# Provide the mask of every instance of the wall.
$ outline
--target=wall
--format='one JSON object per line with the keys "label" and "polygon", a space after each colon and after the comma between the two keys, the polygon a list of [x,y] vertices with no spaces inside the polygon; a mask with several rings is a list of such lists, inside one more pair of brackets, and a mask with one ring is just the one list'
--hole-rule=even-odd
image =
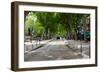
{"label": "wall", "polygon": [[[14,73],[14,72],[10,70],[10,64],[11,56],[10,58],[11,50],[11,37],[10,39],[11,35],[11,10],[10,12],[11,7],[10,3],[15,0],[0,0],[0,73]],[[44,70],[34,71],[34,73],[43,73],[41,72],[46,73],[59,73],[57,72],[62,73],[67,73],[65,72],[70,73],[76,73],[74,72],[79,73],[86,73],[84,72],[91,73],[99,73],[100,71],[100,63],[99,61],[99,66],[97,67],[92,67],[80,68],[66,69],[62,69],[48,70]],[[26,1],[34,1],[35,3],[35,1],[40,2],[46,2],[55,3],[70,4],[89,5],[94,5],[94,6],[98,5],[100,10],[100,4],[99,6],[99,4],[100,0],[26,0]],[[33,71],[26,71],[25,73],[33,73]],[[100,46],[98,46],[98,52],[100,52]],[[98,33],[98,37],[100,37],[100,33]],[[100,15],[99,13],[98,16],[98,20]],[[99,26],[98,24],[98,28],[100,27],[100,24]],[[100,61],[100,58],[97,60]],[[99,24],[100,22],[99,20],[98,23]],[[100,11],[99,9],[98,12],[99,10],[98,14]],[[100,31],[100,29],[97,30]],[[100,38],[98,39],[99,41],[100,39]],[[100,43],[100,41],[97,42]],[[100,54],[100,53],[98,54],[99,56]],[[25,1],[23,0],[20,1]],[[23,73],[25,72],[21,72]]]}

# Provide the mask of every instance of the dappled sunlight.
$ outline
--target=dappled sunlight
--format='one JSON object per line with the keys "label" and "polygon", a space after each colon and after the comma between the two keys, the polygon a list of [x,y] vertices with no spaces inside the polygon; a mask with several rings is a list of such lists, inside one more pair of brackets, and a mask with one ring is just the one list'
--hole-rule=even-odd
{"label": "dappled sunlight", "polygon": [[25,11],[25,22],[24,43],[24,60],[27,61],[37,61],[52,60],[56,60],[71,59],[75,59],[90,58],[90,33],[91,35],[90,28],[90,15],[88,14],[69,13],[65,13],[51,12],[47,12],[29,11]]}

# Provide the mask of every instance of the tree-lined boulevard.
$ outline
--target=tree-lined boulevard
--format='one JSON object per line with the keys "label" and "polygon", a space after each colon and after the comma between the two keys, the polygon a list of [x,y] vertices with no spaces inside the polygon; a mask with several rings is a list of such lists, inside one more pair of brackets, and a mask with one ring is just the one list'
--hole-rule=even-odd
{"label": "tree-lined boulevard", "polygon": [[24,60],[27,61],[37,61],[52,60],[56,60],[71,59],[75,59],[90,58],[90,15],[88,14],[84,14],[66,13],[48,12],[36,12],[26,11],[24,12],[25,26],[25,30],[24,47],[25,45],[24,52]]}

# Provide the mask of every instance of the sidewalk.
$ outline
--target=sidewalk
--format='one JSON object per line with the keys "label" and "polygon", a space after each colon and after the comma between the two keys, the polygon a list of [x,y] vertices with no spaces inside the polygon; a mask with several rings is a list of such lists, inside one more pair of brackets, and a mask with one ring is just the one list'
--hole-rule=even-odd
{"label": "sidewalk", "polygon": [[89,58],[90,56],[90,43],[89,42],[81,41],[76,40],[78,41],[74,40],[68,40],[68,42],[67,46],[71,49],[77,54],[80,54],[84,57]]}
{"label": "sidewalk", "polygon": [[46,40],[38,41],[34,40],[31,42],[25,42],[24,45],[24,51],[25,53],[39,48],[43,46],[47,43],[53,40],[51,38],[50,40]]}

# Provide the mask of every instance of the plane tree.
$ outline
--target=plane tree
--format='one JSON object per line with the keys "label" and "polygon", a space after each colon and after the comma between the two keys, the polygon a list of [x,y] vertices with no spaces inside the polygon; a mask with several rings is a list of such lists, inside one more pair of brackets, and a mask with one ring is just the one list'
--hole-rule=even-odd
{"label": "plane tree", "polygon": [[[85,26],[83,26],[86,22],[86,14],[69,13],[65,13],[51,12],[41,12],[37,11],[39,12],[29,12],[25,13],[27,14],[25,18],[25,31],[27,34],[29,28],[30,30],[30,27],[32,31],[31,33],[32,35],[34,31],[34,36],[38,36],[42,38],[43,39],[49,39],[53,37],[59,36],[60,37],[67,37],[69,32],[70,34],[71,32],[72,36],[71,35],[72,39],[77,39],[77,27],[80,26],[83,28]],[[87,16],[89,16],[88,14]]]}

